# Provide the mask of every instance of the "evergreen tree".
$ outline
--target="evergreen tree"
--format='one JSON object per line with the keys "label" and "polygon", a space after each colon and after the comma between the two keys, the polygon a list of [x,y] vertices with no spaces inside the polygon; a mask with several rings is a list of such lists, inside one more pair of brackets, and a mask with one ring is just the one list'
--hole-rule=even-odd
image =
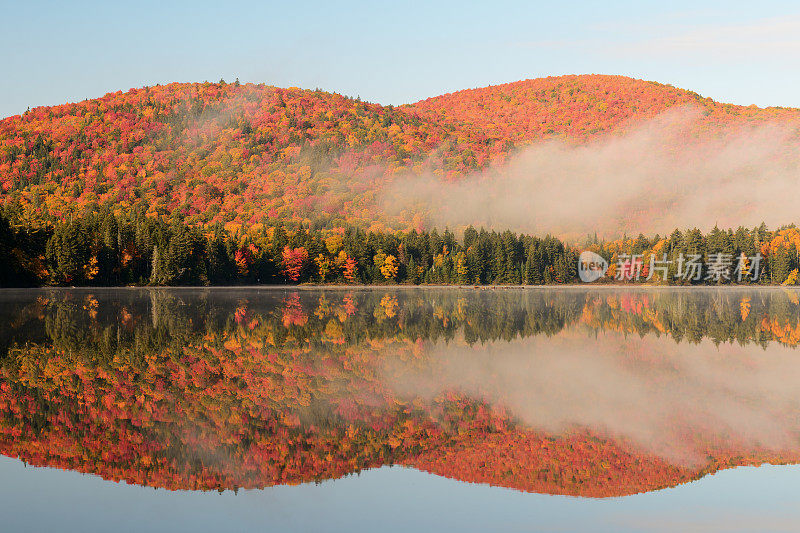
{"label": "evergreen tree", "polygon": [[89,240],[86,232],[80,221],[74,220],[57,227],[53,235],[47,243],[46,254],[51,273],[51,280],[57,284],[82,285],[86,279],[86,269],[89,264],[90,254]]}

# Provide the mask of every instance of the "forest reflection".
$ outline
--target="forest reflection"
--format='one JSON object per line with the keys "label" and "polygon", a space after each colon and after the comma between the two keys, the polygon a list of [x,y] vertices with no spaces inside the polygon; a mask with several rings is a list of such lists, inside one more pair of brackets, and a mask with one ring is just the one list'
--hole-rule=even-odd
{"label": "forest reflection", "polygon": [[68,290],[6,291],[0,297],[0,453],[34,464],[60,467],[133,483],[173,489],[212,490],[264,487],[334,478],[386,464],[405,465],[457,479],[546,493],[597,496],[623,495],[671,486],[735,465],[800,462],[800,361],[795,350],[800,340],[798,292],[777,288],[743,289],[436,289],[344,289]]}

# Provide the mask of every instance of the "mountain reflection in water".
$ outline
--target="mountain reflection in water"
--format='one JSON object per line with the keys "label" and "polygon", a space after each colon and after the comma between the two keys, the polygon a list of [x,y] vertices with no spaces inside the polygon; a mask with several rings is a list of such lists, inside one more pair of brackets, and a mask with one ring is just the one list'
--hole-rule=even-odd
{"label": "mountain reflection in water", "polygon": [[96,474],[108,479],[172,489],[213,490],[262,487],[323,480],[389,464],[403,465],[463,481],[478,482],[535,492],[599,497],[624,495],[673,486],[732,466],[800,462],[800,353],[800,305],[795,291],[780,289],[509,289],[341,289],[81,290],[5,291],[0,300],[0,453],[29,463]]}

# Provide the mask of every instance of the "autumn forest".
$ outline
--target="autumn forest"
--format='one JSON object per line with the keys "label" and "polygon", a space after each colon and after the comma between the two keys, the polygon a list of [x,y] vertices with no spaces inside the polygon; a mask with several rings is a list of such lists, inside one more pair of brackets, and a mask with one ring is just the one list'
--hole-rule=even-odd
{"label": "autumn forest", "polygon": [[[589,231],[582,236],[545,232],[531,234],[504,227],[438,226],[430,204],[386,210],[384,192],[409,176],[428,175],[444,183],[456,183],[479,170],[504,168],[505,162],[527,147],[554,139],[577,145],[624,132],[666,110],[688,106],[703,110],[691,133],[701,139],[763,123],[800,124],[800,115],[793,109],[731,106],[674,87],[617,76],[589,76],[545,78],[453,93],[396,108],[328,92],[221,82],[145,87],[72,104],[36,108],[0,121],[0,256],[0,286],[83,285],[207,285],[313,283],[416,284],[543,284],[576,282],[578,256],[582,250],[594,250],[612,265],[604,279],[614,281],[622,257],[639,256],[642,268],[640,282],[796,284],[800,233],[796,227],[682,228],[666,235],[632,233],[600,239]],[[717,253],[736,259],[762,257],[757,280],[732,276],[708,279],[704,270],[697,279],[683,280],[649,275],[650,258],[675,260],[682,254],[699,256],[706,263]],[[632,221],[659,213],[632,213]]]}

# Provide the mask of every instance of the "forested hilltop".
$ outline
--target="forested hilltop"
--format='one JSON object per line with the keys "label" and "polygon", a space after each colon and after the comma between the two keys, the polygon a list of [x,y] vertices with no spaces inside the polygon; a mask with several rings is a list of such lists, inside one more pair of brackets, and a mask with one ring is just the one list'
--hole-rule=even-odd
{"label": "forested hilltop", "polygon": [[722,230],[715,228],[706,235],[697,229],[675,231],[667,237],[642,235],[606,242],[590,236],[579,247],[548,235],[543,238],[506,231],[498,232],[468,227],[458,239],[451,231],[374,232],[352,227],[334,229],[258,224],[232,231],[220,224],[209,228],[190,224],[178,214],[167,220],[145,214],[115,215],[111,210],[47,224],[28,224],[16,211],[6,208],[0,215],[0,287],[55,285],[123,286],[128,285],[206,285],[323,283],[360,284],[494,284],[527,285],[577,283],[581,251],[593,251],[605,260],[608,268],[598,282],[681,284],[796,284],[798,280],[800,230],[791,225],[772,232],[763,225],[753,229]]}
{"label": "forested hilltop", "polygon": [[542,78],[453,93],[398,107],[380,105],[324,91],[234,83],[180,83],[115,92],[99,98],[52,107],[40,107],[0,121],[0,203],[17,205],[22,218],[33,224],[109,209],[119,216],[142,212],[151,217],[168,218],[178,212],[188,225],[209,228],[221,224],[230,232],[256,224],[275,225],[279,223],[331,228],[357,227],[375,231],[431,229],[430,215],[438,206],[420,206],[389,213],[380,204],[388,185],[418,175],[449,183],[487,168],[502,168],[506,159],[528,146],[553,139],[576,145],[630,129],[671,109],[695,108],[697,116],[686,135],[709,139],[767,123],[800,126],[800,113],[797,109],[744,107],[721,103],[672,86],[618,76],[583,75]]}

